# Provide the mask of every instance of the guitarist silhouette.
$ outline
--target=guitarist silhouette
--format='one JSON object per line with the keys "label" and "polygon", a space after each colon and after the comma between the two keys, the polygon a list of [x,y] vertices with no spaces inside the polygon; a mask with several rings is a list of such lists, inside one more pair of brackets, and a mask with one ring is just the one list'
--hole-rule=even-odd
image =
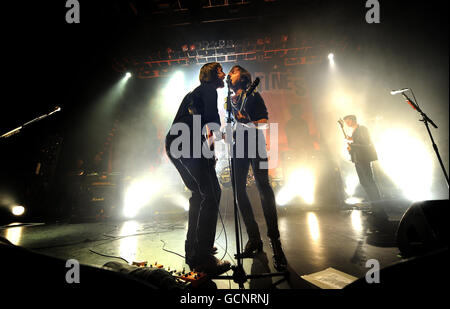
{"label": "guitarist silhouette", "polygon": [[380,199],[380,194],[374,179],[371,162],[378,159],[376,151],[370,137],[368,129],[364,126],[358,124],[355,115],[346,115],[343,120],[347,126],[353,129],[352,137],[347,136],[343,128],[342,122],[338,121],[347,140],[350,141],[347,148],[351,156],[351,161],[354,163],[360,182],[371,201],[376,201]]}

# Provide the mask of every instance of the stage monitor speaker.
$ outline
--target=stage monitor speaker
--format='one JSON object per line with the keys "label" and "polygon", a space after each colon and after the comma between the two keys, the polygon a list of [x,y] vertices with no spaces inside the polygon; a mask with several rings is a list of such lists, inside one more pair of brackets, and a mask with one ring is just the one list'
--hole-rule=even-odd
{"label": "stage monitor speaker", "polygon": [[403,257],[410,257],[417,256],[431,252],[438,249],[448,247],[448,239],[449,200],[427,200],[413,203],[405,213],[401,220],[397,230],[397,245]]}
{"label": "stage monitor speaker", "polygon": [[385,199],[373,202],[370,203],[370,210],[376,214],[379,212],[388,216],[390,220],[400,221],[400,220],[405,213],[413,203],[409,200],[397,198],[398,199]]}
{"label": "stage monitor speaker", "polygon": [[448,288],[446,284],[442,284],[442,278],[447,278],[448,249],[441,249],[423,255],[406,259],[392,264],[382,268],[379,273],[379,281],[370,283],[367,280],[365,275],[345,287],[345,289],[375,289],[379,288],[388,289],[397,293],[398,291],[408,289],[408,290],[419,289],[423,292],[427,289],[432,289],[436,292],[439,290]]}

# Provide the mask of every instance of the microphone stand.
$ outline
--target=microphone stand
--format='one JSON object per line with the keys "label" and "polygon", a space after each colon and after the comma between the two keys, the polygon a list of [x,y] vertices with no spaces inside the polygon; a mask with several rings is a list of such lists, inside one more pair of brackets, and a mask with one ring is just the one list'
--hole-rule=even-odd
{"label": "microphone stand", "polygon": [[422,116],[422,119],[418,120],[423,122],[426,128],[432,143],[433,148],[435,152],[446,180],[447,184],[448,187],[449,185],[449,178],[444,165],[441,158],[437,145],[436,145],[430,129],[428,124],[430,124],[435,128],[437,129],[438,127],[420,108],[417,103],[416,103],[409,98],[406,94],[402,93],[402,95],[408,104]]}
{"label": "microphone stand", "polygon": [[0,138],[6,138],[18,133],[24,128],[32,123],[36,122],[45,118],[61,110],[61,108],[60,107],[56,107],[53,111],[47,114],[42,115],[34,119],[23,124],[23,125],[16,128],[0,136]]}
{"label": "microphone stand", "polygon": [[251,275],[247,275],[244,270],[242,261],[244,257],[241,252],[240,231],[239,226],[240,222],[239,215],[237,200],[235,170],[235,157],[233,151],[235,142],[232,128],[231,81],[228,77],[227,81],[228,91],[226,104],[227,116],[226,137],[229,143],[228,148],[230,173],[232,185],[234,209],[235,239],[236,237],[236,252],[235,257],[237,261],[237,266],[232,266],[233,276],[217,276],[211,279],[217,279],[228,280],[233,279],[234,282],[238,284],[240,289],[244,289],[244,283],[249,279],[268,278],[266,277],[281,276],[285,277],[272,284],[275,286],[287,279],[288,272],[267,273]]}
{"label": "microphone stand", "polygon": [[237,202],[236,182],[235,171],[235,157],[233,152],[235,143],[232,126],[232,112],[231,85],[231,81],[228,77],[227,82],[228,91],[227,98],[227,138],[229,142],[228,148],[229,158],[229,164],[231,176],[234,210],[235,237],[236,241],[236,253],[237,265],[233,267],[233,276],[234,282],[238,284],[239,288],[243,289],[243,284],[247,281],[245,271],[243,268],[242,260],[239,225],[240,221],[239,216],[239,212]]}

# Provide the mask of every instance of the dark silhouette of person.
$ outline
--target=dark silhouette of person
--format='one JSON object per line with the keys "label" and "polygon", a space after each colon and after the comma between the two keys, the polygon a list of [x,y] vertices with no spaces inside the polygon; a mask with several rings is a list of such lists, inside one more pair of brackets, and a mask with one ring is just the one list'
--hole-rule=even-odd
{"label": "dark silhouette of person", "polygon": [[[219,62],[206,63],[200,70],[199,80],[201,84],[185,96],[178,110],[172,125],[171,131],[182,124],[189,128],[187,136],[179,133],[169,132],[166,137],[165,144],[167,155],[178,171],[185,185],[192,193],[189,203],[188,231],[185,244],[186,262],[192,269],[210,274],[220,274],[230,269],[230,263],[226,261],[220,261],[214,255],[214,244],[221,192],[215,169],[215,158],[208,158],[201,150],[201,145],[196,144],[194,140],[201,140],[205,146],[207,139],[201,131],[195,131],[194,127],[198,126],[203,128],[205,124],[215,123],[220,129],[220,119],[217,107],[217,88],[223,88],[225,75]],[[183,149],[183,144],[178,142],[182,138],[189,143],[189,148]],[[176,152],[187,150],[187,154],[179,156]],[[200,116],[201,124],[196,124],[196,116]],[[198,157],[194,156],[196,152],[202,154]],[[217,137],[218,130],[212,132]]]}
{"label": "dark silhouette of person", "polygon": [[[237,127],[235,133],[236,138],[235,147],[233,147],[235,179],[235,187],[237,198],[237,202],[244,221],[249,239],[244,249],[243,257],[250,257],[253,253],[262,251],[262,242],[257,222],[255,220],[251,204],[248,197],[246,189],[247,176],[251,165],[257,187],[261,200],[264,216],[267,226],[267,232],[274,255],[273,256],[274,267],[278,270],[284,270],[287,266],[287,262],[280,241],[280,235],[278,227],[278,220],[274,193],[269,181],[268,169],[262,163],[267,163],[266,143],[263,132],[260,128],[266,126],[268,121],[268,114],[266,106],[262,97],[257,91],[247,94],[245,90],[249,87],[252,81],[250,73],[240,66],[234,66],[229,73],[230,81],[230,85],[235,95],[232,99],[235,107],[232,111],[237,122]],[[244,132],[243,138],[239,138],[239,125],[245,125],[248,132]],[[256,149],[255,155],[250,153],[250,149],[252,142]],[[244,151],[241,157],[239,153],[240,145]],[[246,103],[244,107],[240,108],[245,100]],[[255,140],[250,139],[254,136]],[[259,152],[263,149],[263,153]]]}

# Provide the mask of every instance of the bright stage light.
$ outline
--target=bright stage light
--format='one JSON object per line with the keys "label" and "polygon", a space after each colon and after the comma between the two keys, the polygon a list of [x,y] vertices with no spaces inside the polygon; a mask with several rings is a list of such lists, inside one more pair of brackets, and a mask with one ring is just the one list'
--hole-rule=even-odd
{"label": "bright stage light", "polygon": [[163,107],[161,111],[164,115],[169,118],[173,118],[176,113],[183,98],[189,90],[186,88],[185,77],[184,73],[180,71],[176,71],[169,80],[166,86],[162,92],[162,101]]}
{"label": "bright stage light", "polygon": [[283,187],[278,191],[278,192],[276,196],[276,201],[277,205],[281,206],[285,206],[295,197],[295,193],[288,185]]}
{"label": "bright stage light", "polygon": [[155,177],[148,176],[138,179],[130,184],[125,193],[123,213],[125,217],[130,218],[134,218],[138,214],[140,209],[148,204],[163,185],[160,178]]}
{"label": "bright stage light", "polygon": [[429,199],[430,195],[432,178],[432,157],[429,151],[422,141],[410,135],[408,131],[401,129],[391,129],[383,133],[375,144],[378,154],[379,160],[379,164],[384,171],[402,191],[405,198],[414,201]]}
{"label": "bright stage light", "polygon": [[176,195],[173,199],[173,202],[178,206],[182,208],[186,211],[189,211],[189,199],[184,196],[180,195]]}
{"label": "bright stage light", "polygon": [[345,200],[345,202],[346,204],[351,205],[355,205],[360,203],[364,200],[362,198],[354,197],[350,197]]}
{"label": "bright stage light", "polygon": [[26,209],[22,206],[18,205],[14,206],[13,206],[11,210],[12,214],[16,216],[20,216],[24,214],[25,210]]}
{"label": "bright stage light", "polygon": [[132,74],[129,72],[127,72],[119,82],[118,85],[118,90],[122,92],[123,91],[126,84],[129,79],[131,78]]}
{"label": "bright stage light", "polygon": [[280,206],[284,206],[297,196],[301,197],[306,204],[314,204],[315,184],[315,180],[314,173],[310,169],[306,168],[298,168],[290,174],[286,183],[277,194],[276,197],[277,204]]}
{"label": "bright stage light", "polygon": [[23,229],[24,228],[22,226],[7,228],[5,238],[15,245],[19,246],[21,241]]}
{"label": "bright stage light", "polygon": [[308,204],[314,204],[314,193],[315,181],[313,172],[309,169],[303,168],[295,171],[292,175],[292,181],[295,181],[298,189],[298,195]]}
{"label": "bright stage light", "polygon": [[334,67],[335,64],[334,59],[334,55],[333,53],[329,53],[328,58],[329,62],[331,67]]}
{"label": "bright stage light", "polygon": [[353,174],[349,175],[348,175],[345,180],[345,192],[350,196],[352,196],[355,192],[357,185],[358,187],[359,181],[357,175]]}

